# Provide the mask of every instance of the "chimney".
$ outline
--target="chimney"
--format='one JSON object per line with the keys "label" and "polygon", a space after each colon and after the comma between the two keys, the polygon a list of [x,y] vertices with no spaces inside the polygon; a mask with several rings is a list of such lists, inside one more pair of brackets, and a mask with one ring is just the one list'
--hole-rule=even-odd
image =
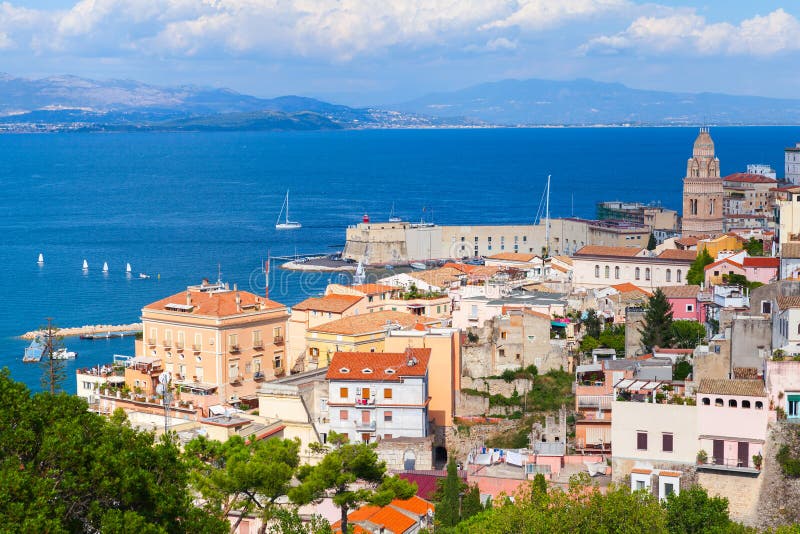
{"label": "chimney", "polygon": [[188,290],[187,289],[186,296],[186,304],[187,306],[191,306],[192,305],[191,296],[191,292]]}
{"label": "chimney", "polygon": [[237,312],[241,312],[241,301],[239,292],[236,284],[234,284],[235,299]]}

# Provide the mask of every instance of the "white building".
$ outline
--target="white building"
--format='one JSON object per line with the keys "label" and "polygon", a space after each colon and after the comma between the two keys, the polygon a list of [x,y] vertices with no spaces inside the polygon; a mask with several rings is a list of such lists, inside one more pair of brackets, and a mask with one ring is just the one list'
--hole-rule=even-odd
{"label": "white building", "polygon": [[800,184],[800,143],[796,143],[796,146],[792,147],[787,147],[785,150],[785,180],[794,184]]}
{"label": "white building", "polygon": [[671,286],[681,286],[686,284],[686,278],[689,268],[696,257],[696,251],[671,249],[662,251],[658,256],[654,256],[645,249],[636,247],[585,246],[575,253],[573,260],[573,287],[602,288],[617,284],[630,283],[647,290],[651,291],[658,287]]}
{"label": "white building", "polygon": [[429,433],[428,403],[430,399],[428,389],[428,365],[432,349],[422,349],[408,349],[403,353],[337,352],[330,363],[326,377],[329,382],[328,406],[331,431],[348,435],[350,442],[375,442],[378,438],[387,439],[402,437],[426,437]]}
{"label": "white building", "polygon": [[773,323],[772,345],[773,349],[781,349],[789,355],[795,355],[800,354],[800,296],[777,296],[777,306],[773,312]]}

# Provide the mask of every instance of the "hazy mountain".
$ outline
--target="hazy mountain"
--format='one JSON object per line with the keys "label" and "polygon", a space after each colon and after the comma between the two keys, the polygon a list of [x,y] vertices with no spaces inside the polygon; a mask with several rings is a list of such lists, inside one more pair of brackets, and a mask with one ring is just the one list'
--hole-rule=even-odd
{"label": "hazy mountain", "polygon": [[394,106],[401,111],[443,118],[462,117],[494,124],[523,125],[655,124],[800,124],[800,100],[728,95],[708,93],[676,93],[633,89],[617,83],[605,83],[582,79],[571,81],[530,80],[509,80],[482,84],[451,92],[432,94]]}

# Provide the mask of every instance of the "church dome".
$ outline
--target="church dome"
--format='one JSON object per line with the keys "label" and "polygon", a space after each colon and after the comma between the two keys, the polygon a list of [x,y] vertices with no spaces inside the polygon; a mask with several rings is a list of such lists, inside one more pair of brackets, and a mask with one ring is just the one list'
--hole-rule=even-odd
{"label": "church dome", "polygon": [[694,143],[693,151],[693,155],[695,158],[714,157],[714,143],[710,135],[708,128],[701,128],[699,133]]}

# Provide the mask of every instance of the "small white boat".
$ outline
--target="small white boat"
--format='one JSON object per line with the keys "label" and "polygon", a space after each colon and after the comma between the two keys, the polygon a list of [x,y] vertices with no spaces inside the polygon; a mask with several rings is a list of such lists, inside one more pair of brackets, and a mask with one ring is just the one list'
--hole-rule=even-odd
{"label": "small white boat", "polygon": [[[289,220],[289,191],[287,190],[286,196],[280,212],[275,225],[276,230],[283,230],[298,229],[302,227],[302,224],[298,222]],[[281,215],[284,215],[285,212],[285,217],[283,222],[281,222]]]}
{"label": "small white boat", "polygon": [[85,272],[86,271],[89,269],[88,263],[86,259],[83,260],[82,268]]}
{"label": "small white boat", "polygon": [[151,276],[145,273],[139,273],[138,277],[141,279],[149,279],[150,277]]}
{"label": "small white boat", "polygon": [[420,270],[426,270],[427,268],[426,264],[419,262],[412,262],[414,263],[410,263],[410,265],[413,269]]}
{"label": "small white boat", "polygon": [[43,265],[44,263],[44,258],[42,253],[41,252],[38,256],[38,261],[36,262],[40,265]]}
{"label": "small white boat", "polygon": [[126,263],[126,272],[129,276],[132,272],[132,269],[130,263]]}
{"label": "small white boat", "polygon": [[104,262],[102,272],[104,273],[108,273],[109,271],[107,262]]}
{"label": "small white boat", "polygon": [[73,351],[69,351],[65,348],[61,348],[53,353],[52,358],[54,360],[69,360],[77,358],[77,353]]}
{"label": "small white boat", "polygon": [[388,221],[389,222],[401,222],[402,220],[401,218],[395,215],[395,206],[393,201],[392,207]]}

